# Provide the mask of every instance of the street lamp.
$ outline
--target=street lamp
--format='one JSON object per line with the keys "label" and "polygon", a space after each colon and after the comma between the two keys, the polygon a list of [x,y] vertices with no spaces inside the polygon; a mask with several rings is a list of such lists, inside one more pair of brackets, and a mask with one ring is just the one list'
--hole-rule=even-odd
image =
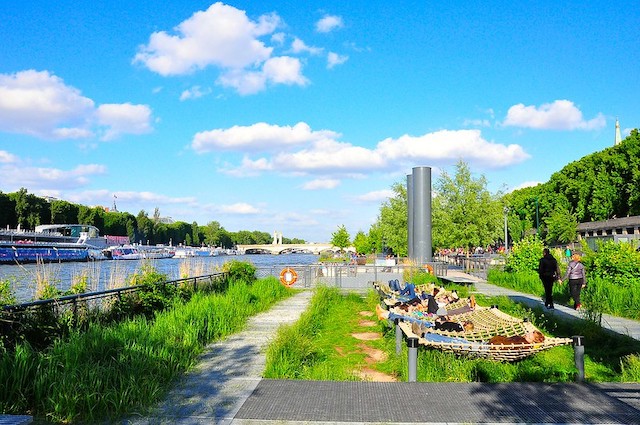
{"label": "street lamp", "polygon": [[509,209],[509,208],[505,206],[504,209],[504,233],[505,251],[505,255],[508,251],[508,229],[507,220]]}

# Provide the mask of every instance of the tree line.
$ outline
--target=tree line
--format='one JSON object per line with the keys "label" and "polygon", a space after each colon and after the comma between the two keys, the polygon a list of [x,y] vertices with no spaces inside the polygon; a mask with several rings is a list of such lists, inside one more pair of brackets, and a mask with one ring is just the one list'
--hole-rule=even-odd
{"label": "tree line", "polygon": [[[536,235],[549,246],[575,241],[578,223],[604,220],[613,218],[640,215],[640,134],[636,128],[620,144],[586,156],[567,165],[552,175],[548,182],[506,193],[500,190],[492,194],[487,188],[487,179],[483,176],[475,177],[464,160],[457,163],[453,176],[444,171],[435,182],[432,189],[432,235],[433,249],[462,247],[468,250],[474,247],[504,246],[504,222],[506,216],[509,244],[517,242],[529,235]],[[358,229],[352,243],[359,253],[387,252],[406,257],[408,250],[407,195],[405,182],[397,182],[392,187],[394,195],[381,205],[377,219],[366,232]],[[343,226],[338,229],[343,239],[345,230]]]}
{"label": "tree line", "polygon": [[[189,223],[182,221],[167,223],[161,219],[159,208],[155,209],[153,216],[142,210],[135,216],[129,212],[108,211],[103,207],[91,207],[62,200],[49,200],[29,193],[24,187],[16,192],[10,193],[0,192],[0,224],[2,228],[33,230],[37,225],[54,224],[84,224],[96,226],[100,231],[100,235],[128,236],[131,242],[151,245],[162,244],[197,246],[205,245],[226,248],[232,248],[239,244],[268,244],[272,242],[272,235],[266,232],[242,230],[235,232],[228,232],[218,221],[211,221],[202,227],[195,222]],[[297,238],[289,239],[283,237],[283,244],[298,243],[305,243],[305,241]]]}

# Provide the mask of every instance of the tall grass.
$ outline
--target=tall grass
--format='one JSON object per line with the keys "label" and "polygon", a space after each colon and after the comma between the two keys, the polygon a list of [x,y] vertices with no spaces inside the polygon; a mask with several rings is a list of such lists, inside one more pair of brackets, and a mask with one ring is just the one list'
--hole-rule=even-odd
{"label": "tall grass", "polygon": [[258,281],[251,285],[239,281],[231,282],[226,293],[195,294],[189,301],[157,314],[151,319],[142,316],[110,326],[101,326],[93,322],[84,333],[75,333],[63,340],[57,340],[50,349],[39,353],[27,344],[19,344],[13,352],[0,352],[0,382],[7,383],[0,401],[0,412],[19,414],[30,414],[55,422],[95,422],[107,419],[112,420],[135,411],[143,411],[161,398],[176,377],[193,366],[206,344],[243,328],[248,317],[266,309],[275,302],[293,293],[272,277]]}
{"label": "tall grass", "polygon": [[[640,287],[634,285],[625,287],[613,284],[603,278],[593,278],[588,281],[588,286],[581,292],[581,300],[584,307],[591,316],[597,317],[599,313],[607,313],[617,316],[640,320]],[[509,273],[496,269],[490,269],[487,278],[489,283],[542,297],[544,296],[544,290],[541,282],[536,273],[528,272]],[[567,281],[562,284],[555,283],[553,293],[554,301],[563,304],[570,304],[570,298]]]}

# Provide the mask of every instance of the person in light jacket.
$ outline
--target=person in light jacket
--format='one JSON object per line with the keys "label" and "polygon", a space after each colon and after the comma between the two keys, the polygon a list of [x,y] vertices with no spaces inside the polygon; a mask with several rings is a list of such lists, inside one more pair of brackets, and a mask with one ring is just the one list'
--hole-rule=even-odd
{"label": "person in light jacket", "polygon": [[580,297],[581,291],[586,285],[585,267],[581,262],[581,256],[578,254],[572,254],[570,263],[569,263],[565,274],[563,280],[568,280],[570,294],[574,301],[574,309],[579,310],[581,307]]}

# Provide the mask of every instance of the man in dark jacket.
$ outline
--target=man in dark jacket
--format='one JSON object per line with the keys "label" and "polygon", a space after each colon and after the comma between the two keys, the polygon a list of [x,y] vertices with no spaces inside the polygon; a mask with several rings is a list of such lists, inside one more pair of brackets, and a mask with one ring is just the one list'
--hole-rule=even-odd
{"label": "man in dark jacket", "polygon": [[538,273],[544,287],[545,293],[545,307],[549,309],[554,309],[553,296],[553,285],[560,275],[559,267],[556,259],[550,253],[549,248],[543,248],[543,256],[539,261]]}

